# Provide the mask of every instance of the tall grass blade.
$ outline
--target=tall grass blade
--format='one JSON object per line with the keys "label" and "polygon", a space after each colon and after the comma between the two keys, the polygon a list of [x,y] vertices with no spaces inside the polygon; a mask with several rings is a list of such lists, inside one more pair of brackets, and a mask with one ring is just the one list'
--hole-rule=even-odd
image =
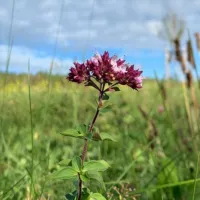
{"label": "tall grass blade", "polygon": [[30,194],[34,196],[33,194],[34,184],[34,167],[33,169],[34,163],[34,141],[33,124],[32,111],[32,107],[31,90],[31,82],[30,65],[30,58],[28,61],[28,91],[29,107],[30,121],[30,125],[31,141],[31,169],[30,173],[31,183]]}
{"label": "tall grass blade", "polygon": [[192,200],[195,200],[195,196],[196,188],[197,180],[199,169],[199,164],[200,156],[200,152],[197,159],[196,171],[195,180],[194,178],[194,183],[193,196]]}
{"label": "tall grass blade", "polygon": [[11,17],[11,21],[9,29],[8,38],[8,54],[6,62],[6,66],[4,78],[3,85],[3,90],[1,106],[0,110],[1,114],[0,120],[1,136],[2,146],[3,144],[2,149],[2,153],[3,151],[3,146],[7,152],[8,150],[5,140],[4,136],[4,132],[2,128],[3,124],[2,125],[3,121],[3,112],[4,104],[6,93],[7,78],[8,76],[9,67],[11,55],[13,43],[12,35],[13,23],[14,18],[15,4],[15,0],[13,0],[12,6]]}
{"label": "tall grass blade", "polygon": [[[131,193],[134,194],[139,194],[144,193],[150,191],[154,191],[152,190],[156,191],[162,189],[171,188],[173,187],[186,185],[193,184],[195,179],[191,179],[191,180],[182,181],[174,183],[165,184],[156,186],[157,187],[150,187],[146,189],[139,190],[135,192]],[[197,181],[195,182],[200,182],[200,178],[195,180]]]}

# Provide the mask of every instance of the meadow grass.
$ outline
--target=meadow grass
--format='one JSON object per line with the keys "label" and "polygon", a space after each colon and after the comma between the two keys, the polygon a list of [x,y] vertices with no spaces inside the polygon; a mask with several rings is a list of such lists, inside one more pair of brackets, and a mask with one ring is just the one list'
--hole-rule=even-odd
{"label": "meadow grass", "polygon": [[[116,138],[117,142],[95,142],[89,145],[88,159],[106,159],[111,166],[109,170],[103,174],[107,191],[113,192],[113,187],[127,182],[135,189],[130,192],[130,196],[136,195],[136,199],[199,199],[200,195],[198,188],[200,186],[198,177],[199,147],[199,127],[198,123],[199,115],[199,108],[191,104],[192,100],[190,93],[184,85],[173,80],[163,82],[152,80],[145,80],[143,89],[137,92],[125,87],[119,87],[123,91],[114,93],[110,97],[110,101],[113,105],[111,111],[99,116],[96,125],[102,131],[111,134]],[[86,88],[80,85],[69,83],[64,76],[51,76],[51,93],[49,93],[49,78],[47,74],[39,73],[29,79],[26,74],[17,75],[0,73],[0,93],[3,104],[1,114],[1,131],[3,138],[0,142],[1,153],[0,160],[0,199],[33,199],[32,193],[35,199],[64,199],[64,194],[73,190],[75,186],[69,181],[52,181],[48,179],[48,175],[59,167],[58,162],[80,154],[83,145],[83,141],[65,137],[59,134],[65,130],[91,121],[93,115],[97,93],[93,88]],[[199,99],[199,91],[194,83],[196,99]],[[92,184],[94,190],[99,191],[98,185]],[[3,81],[6,75],[6,86]]]}

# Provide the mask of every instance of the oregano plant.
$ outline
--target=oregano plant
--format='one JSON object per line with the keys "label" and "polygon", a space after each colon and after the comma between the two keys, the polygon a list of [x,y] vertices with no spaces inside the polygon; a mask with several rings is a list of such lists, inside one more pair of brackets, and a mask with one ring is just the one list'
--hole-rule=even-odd
{"label": "oregano plant", "polygon": [[142,83],[143,77],[141,76],[142,72],[138,69],[134,69],[134,65],[130,65],[123,60],[115,56],[110,57],[108,52],[106,50],[101,56],[98,52],[90,59],[83,63],[74,62],[74,67],[71,68],[69,73],[67,77],[68,81],[74,82],[80,84],[82,83],[86,86],[90,86],[96,89],[98,93],[98,97],[96,109],[94,116],[89,125],[84,124],[76,129],[69,129],[61,133],[62,135],[66,136],[73,137],[84,140],[84,145],[80,156],[75,156],[74,158],[62,161],[62,166],[65,166],[52,174],[52,178],[57,179],[67,179],[76,180],[77,189],[73,192],[65,195],[66,199],[71,200],[104,200],[106,199],[102,194],[98,193],[94,193],[89,190],[91,189],[87,187],[87,182],[91,180],[95,180],[99,182],[104,189],[105,189],[101,172],[107,170],[110,166],[106,161],[102,160],[93,160],[87,161],[88,143],[93,140],[96,141],[102,141],[107,140],[116,141],[113,137],[107,133],[99,133],[96,127],[94,126],[100,112],[107,111],[110,105],[106,106],[105,101],[109,101],[109,92],[115,92],[121,90],[116,86],[120,84],[128,86],[135,90],[142,88]]}

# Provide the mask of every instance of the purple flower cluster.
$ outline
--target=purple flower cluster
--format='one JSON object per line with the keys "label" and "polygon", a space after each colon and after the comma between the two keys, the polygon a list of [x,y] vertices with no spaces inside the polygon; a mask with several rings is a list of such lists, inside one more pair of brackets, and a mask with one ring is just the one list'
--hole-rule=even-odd
{"label": "purple flower cluster", "polygon": [[115,81],[115,82],[123,85],[127,85],[132,88],[134,89],[138,89],[142,88],[142,79],[143,79],[141,75],[143,73],[139,69],[135,70],[133,65],[128,65],[130,64],[125,63],[125,60],[120,59],[119,60],[117,56],[114,56],[110,57],[108,52],[106,50],[103,55],[96,53],[92,58],[81,64],[77,62],[74,62],[74,67],[71,68],[67,78],[70,81],[80,83],[84,82],[87,86],[87,84],[93,77],[96,81],[110,84]]}

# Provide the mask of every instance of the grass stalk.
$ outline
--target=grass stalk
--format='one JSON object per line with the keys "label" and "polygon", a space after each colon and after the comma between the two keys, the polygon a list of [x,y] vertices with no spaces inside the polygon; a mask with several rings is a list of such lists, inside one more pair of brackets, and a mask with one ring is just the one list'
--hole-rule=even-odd
{"label": "grass stalk", "polygon": [[195,196],[196,188],[197,180],[199,169],[199,164],[200,154],[199,152],[197,159],[196,172],[196,173],[194,181],[193,195],[193,196],[192,200],[195,200]]}
{"label": "grass stalk", "polygon": [[30,65],[30,58],[28,61],[28,91],[29,107],[30,122],[30,126],[31,140],[31,169],[30,174],[31,180],[30,193],[32,197],[34,197],[33,193],[34,189],[34,140],[33,125],[32,110],[32,106],[31,89],[31,82]]}

